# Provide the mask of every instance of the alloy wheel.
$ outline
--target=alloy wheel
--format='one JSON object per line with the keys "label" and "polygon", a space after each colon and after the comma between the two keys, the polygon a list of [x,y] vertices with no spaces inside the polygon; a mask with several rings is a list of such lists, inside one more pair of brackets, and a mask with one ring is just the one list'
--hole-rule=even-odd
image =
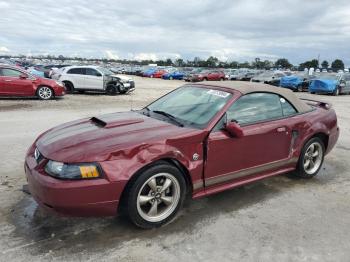
{"label": "alloy wheel", "polygon": [[303,164],[305,172],[310,175],[316,173],[322,163],[323,153],[323,149],[321,145],[317,142],[315,142],[311,144],[310,145],[305,152]]}
{"label": "alloy wheel", "polygon": [[42,87],[38,90],[38,94],[40,98],[46,100],[51,98],[52,96],[52,90],[50,88],[46,87]]}
{"label": "alloy wheel", "polygon": [[158,173],[149,178],[142,186],[139,191],[137,198],[137,210],[140,216],[145,220],[149,222],[159,222],[164,220],[172,214],[178,205],[180,198],[180,185],[178,181],[172,174],[166,173]]}

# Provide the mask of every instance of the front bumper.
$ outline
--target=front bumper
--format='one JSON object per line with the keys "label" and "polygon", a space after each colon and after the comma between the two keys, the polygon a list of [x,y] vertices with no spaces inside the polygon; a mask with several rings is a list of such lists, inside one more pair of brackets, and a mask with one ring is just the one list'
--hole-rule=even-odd
{"label": "front bumper", "polygon": [[111,182],[105,178],[97,179],[73,181],[69,180],[62,180],[54,178],[46,174],[44,170],[47,160],[45,159],[38,164],[32,155],[27,155],[25,162],[25,172],[28,183],[29,191],[38,204],[45,209],[60,215],[71,216],[114,216],[117,214],[117,210],[122,186],[119,182]]}

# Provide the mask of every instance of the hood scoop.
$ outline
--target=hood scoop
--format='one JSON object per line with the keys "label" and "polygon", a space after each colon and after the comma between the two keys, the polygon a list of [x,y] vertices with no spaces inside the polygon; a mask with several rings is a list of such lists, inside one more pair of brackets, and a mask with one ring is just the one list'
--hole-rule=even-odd
{"label": "hood scoop", "polygon": [[128,125],[139,123],[145,121],[141,118],[137,119],[129,119],[111,120],[105,120],[100,118],[94,117],[92,117],[89,121],[99,127],[104,128],[110,128]]}

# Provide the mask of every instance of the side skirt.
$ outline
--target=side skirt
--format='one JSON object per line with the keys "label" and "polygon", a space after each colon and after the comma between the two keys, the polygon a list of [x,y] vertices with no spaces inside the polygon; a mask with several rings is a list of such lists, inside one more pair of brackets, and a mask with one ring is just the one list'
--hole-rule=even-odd
{"label": "side skirt", "polygon": [[193,198],[194,199],[206,196],[224,191],[230,189],[250,183],[266,178],[290,172],[291,171],[295,170],[295,167],[290,167],[282,169],[281,169],[274,171],[266,172],[261,174],[253,175],[248,177],[244,177],[235,180],[230,183],[227,183],[209,187],[202,190],[196,193],[192,196]]}

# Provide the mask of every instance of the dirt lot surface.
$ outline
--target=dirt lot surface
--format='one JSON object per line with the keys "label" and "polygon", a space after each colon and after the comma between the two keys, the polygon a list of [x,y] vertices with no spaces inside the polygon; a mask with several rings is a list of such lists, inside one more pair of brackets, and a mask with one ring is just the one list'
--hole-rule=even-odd
{"label": "dirt lot surface", "polygon": [[51,101],[39,101],[32,99],[0,99],[0,154],[1,158],[0,191],[0,261],[39,261],[44,260],[73,261],[79,260],[122,261],[272,261],[350,261],[350,96],[319,96],[302,93],[297,95],[331,102],[337,111],[341,134],[339,141],[335,148],[326,158],[322,169],[318,176],[310,180],[295,179],[288,175],[279,176],[198,200],[188,200],[178,219],[168,226],[152,230],[141,230],[135,227],[124,218],[61,218],[41,211],[31,197],[20,190],[26,182],[23,169],[23,161],[26,150],[40,133],[58,124],[79,118],[117,111],[124,111],[139,108],[183,83],[179,81],[167,81],[152,79],[135,78],[137,90],[131,95],[111,96],[85,94],[68,95],[63,99]]}

